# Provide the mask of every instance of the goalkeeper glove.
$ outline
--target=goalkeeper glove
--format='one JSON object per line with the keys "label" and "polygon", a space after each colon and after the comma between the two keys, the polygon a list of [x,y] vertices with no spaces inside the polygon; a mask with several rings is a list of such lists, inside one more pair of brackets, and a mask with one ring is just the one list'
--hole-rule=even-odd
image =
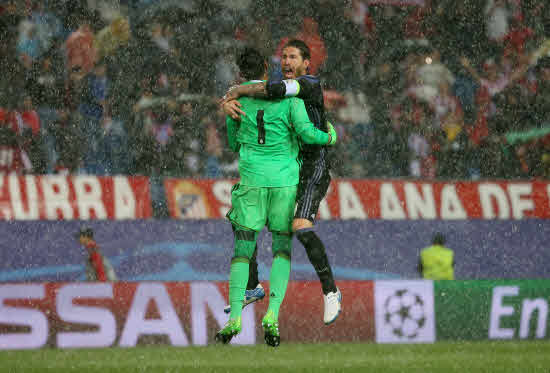
{"label": "goalkeeper glove", "polygon": [[336,143],[337,139],[337,134],[332,124],[331,123],[327,121],[327,126],[329,138],[327,145],[333,145]]}

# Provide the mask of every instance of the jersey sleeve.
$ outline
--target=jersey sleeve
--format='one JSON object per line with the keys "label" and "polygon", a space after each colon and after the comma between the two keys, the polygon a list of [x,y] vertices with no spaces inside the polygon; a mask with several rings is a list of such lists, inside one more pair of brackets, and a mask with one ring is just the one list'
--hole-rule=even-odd
{"label": "jersey sleeve", "polygon": [[291,80],[268,81],[266,84],[266,91],[269,98],[274,99],[279,99],[287,97],[295,97],[299,95],[301,89],[300,84],[297,80],[289,79]]}
{"label": "jersey sleeve", "polygon": [[302,76],[297,79],[279,80],[271,80],[266,83],[266,91],[269,98],[275,99],[279,99],[287,97],[297,97],[305,100],[312,99],[314,90],[316,85],[320,85],[320,81],[312,76]]}
{"label": "jersey sleeve", "polygon": [[239,123],[231,118],[232,117],[227,116],[226,123],[227,129],[228,143],[231,150],[235,152],[239,151],[240,146],[237,140],[237,134],[239,127]]}
{"label": "jersey sleeve", "polygon": [[322,131],[315,127],[309,119],[303,100],[297,98],[293,98],[290,107],[290,121],[294,129],[299,136],[305,143],[310,144],[325,145],[328,143],[329,137],[328,133]]}

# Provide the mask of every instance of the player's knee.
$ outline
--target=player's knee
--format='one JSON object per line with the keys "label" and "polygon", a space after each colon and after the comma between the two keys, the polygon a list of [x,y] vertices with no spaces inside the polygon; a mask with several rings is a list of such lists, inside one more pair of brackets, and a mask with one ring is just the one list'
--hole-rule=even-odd
{"label": "player's knee", "polygon": [[292,228],[293,232],[296,232],[302,229],[305,229],[313,227],[313,223],[310,220],[301,218],[295,218],[292,224]]}
{"label": "player's knee", "polygon": [[273,257],[280,255],[284,255],[289,258],[291,257],[292,237],[292,233],[284,233],[274,232],[272,236],[272,247]]}
{"label": "player's knee", "polygon": [[252,231],[242,230],[236,229],[234,233],[235,235],[234,258],[244,258],[251,259],[253,256],[256,244],[256,238],[257,232]]}
{"label": "player's knee", "polygon": [[231,264],[236,263],[250,263],[250,258],[243,256],[233,256],[231,259]]}
{"label": "player's knee", "polygon": [[279,257],[283,258],[289,261],[291,261],[291,257],[288,253],[282,252],[277,252],[274,256],[274,258]]}

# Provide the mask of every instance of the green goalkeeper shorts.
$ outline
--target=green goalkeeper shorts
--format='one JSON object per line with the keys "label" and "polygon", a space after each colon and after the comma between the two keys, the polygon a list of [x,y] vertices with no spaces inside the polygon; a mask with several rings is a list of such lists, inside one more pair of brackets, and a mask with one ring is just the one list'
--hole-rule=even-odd
{"label": "green goalkeeper shorts", "polygon": [[235,226],[255,231],[261,231],[266,224],[268,227],[269,231],[286,233],[292,231],[291,227],[294,213],[297,186],[283,187],[251,187],[237,184],[233,186],[231,194],[232,206],[226,216]]}

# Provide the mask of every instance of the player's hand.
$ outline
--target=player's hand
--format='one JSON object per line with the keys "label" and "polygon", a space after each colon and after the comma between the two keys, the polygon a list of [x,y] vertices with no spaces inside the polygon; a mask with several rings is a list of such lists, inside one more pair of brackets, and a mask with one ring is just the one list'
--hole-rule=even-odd
{"label": "player's hand", "polygon": [[236,100],[232,100],[225,103],[224,103],[222,107],[225,114],[229,116],[233,119],[236,120],[240,120],[240,115],[245,115],[244,111],[240,109],[242,106],[242,104]]}
{"label": "player's hand", "polygon": [[337,139],[337,134],[333,126],[330,122],[327,122],[328,132],[329,136],[329,140],[327,144],[328,145],[333,145],[336,143]]}

